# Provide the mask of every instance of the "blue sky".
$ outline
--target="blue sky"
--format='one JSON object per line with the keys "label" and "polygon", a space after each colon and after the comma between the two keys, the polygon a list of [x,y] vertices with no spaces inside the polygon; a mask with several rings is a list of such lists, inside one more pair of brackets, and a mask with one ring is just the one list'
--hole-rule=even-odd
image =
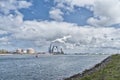
{"label": "blue sky", "polygon": [[118,0],[5,0],[7,1],[1,0],[0,3],[0,41],[1,41],[0,45],[0,49],[3,49],[14,50],[18,48],[22,48],[25,49],[29,48],[33,48],[38,51],[48,51],[48,48],[52,41],[53,43],[54,41],[54,45],[58,45],[58,46],[63,48],[65,52],[88,52],[95,53],[97,52],[102,53],[106,53],[119,52],[120,46],[120,10],[119,12],[120,6],[120,1]]}
{"label": "blue sky", "polygon": [[33,0],[32,2],[32,6],[28,7],[30,8],[24,9],[20,9],[20,12],[23,13],[24,17],[25,15],[24,20],[49,20],[50,19],[49,16],[49,11],[51,6],[52,8],[52,3],[50,2],[48,3],[43,0]]}
{"label": "blue sky", "polygon": [[[22,19],[27,20],[49,20],[51,21],[54,20],[49,17],[49,12],[51,9],[51,8],[56,6],[56,4],[52,1],[54,0],[46,2],[45,0],[33,0],[32,2],[32,6],[28,7],[30,8],[25,9],[21,9],[19,10],[24,16],[24,18]],[[84,25],[88,25],[86,21],[87,21],[87,19],[93,16],[93,12],[83,7],[75,7],[75,10],[71,12],[70,11],[68,15],[67,12],[67,11],[63,9],[62,10],[65,14],[63,15],[64,19],[65,22],[76,23],[76,24],[84,26]]]}

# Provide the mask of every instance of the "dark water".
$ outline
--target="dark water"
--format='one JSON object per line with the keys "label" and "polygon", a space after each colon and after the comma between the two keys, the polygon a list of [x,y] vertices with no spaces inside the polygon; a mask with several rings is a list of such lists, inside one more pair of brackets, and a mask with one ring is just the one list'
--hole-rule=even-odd
{"label": "dark water", "polygon": [[97,63],[101,61],[107,57],[109,55],[50,55],[52,56],[45,55],[41,55],[37,58],[35,58],[35,55],[11,55],[7,56],[0,56],[0,80],[61,80],[66,77],[68,77],[74,74],[82,72],[85,69],[89,68],[93,66]]}

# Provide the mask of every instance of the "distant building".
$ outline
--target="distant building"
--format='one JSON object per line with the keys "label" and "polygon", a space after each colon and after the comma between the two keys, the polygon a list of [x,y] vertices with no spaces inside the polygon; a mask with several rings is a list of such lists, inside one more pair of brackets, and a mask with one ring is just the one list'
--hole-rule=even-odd
{"label": "distant building", "polygon": [[30,54],[36,53],[34,52],[36,51],[32,48],[28,48],[30,49],[27,49],[27,53]]}
{"label": "distant building", "polygon": [[60,47],[55,45],[52,43],[51,43],[48,50],[50,54],[64,54],[64,50],[63,52],[62,48],[60,48]]}
{"label": "distant building", "polygon": [[19,49],[21,48],[17,49],[15,53],[21,54],[26,53],[27,53],[27,51],[23,49]]}
{"label": "distant building", "polygon": [[22,48],[22,53],[27,53],[27,51],[23,49]]}
{"label": "distant building", "polygon": [[20,49],[18,49],[17,48],[16,53],[22,54],[23,52],[22,51],[24,50]]}
{"label": "distant building", "polygon": [[32,48],[26,49],[28,50],[20,49],[21,48],[17,49],[15,53],[20,54],[24,54],[22,53],[26,54],[25,53],[31,54],[35,53],[35,50]]}

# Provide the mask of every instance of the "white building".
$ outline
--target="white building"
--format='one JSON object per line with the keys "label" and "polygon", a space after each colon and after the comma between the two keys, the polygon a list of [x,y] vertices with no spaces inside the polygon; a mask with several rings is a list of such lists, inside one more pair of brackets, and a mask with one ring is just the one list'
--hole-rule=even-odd
{"label": "white building", "polygon": [[27,51],[28,54],[34,54],[35,52],[36,51],[32,48],[28,48]]}
{"label": "white building", "polygon": [[17,48],[16,53],[22,54],[23,53],[23,49],[18,49]]}

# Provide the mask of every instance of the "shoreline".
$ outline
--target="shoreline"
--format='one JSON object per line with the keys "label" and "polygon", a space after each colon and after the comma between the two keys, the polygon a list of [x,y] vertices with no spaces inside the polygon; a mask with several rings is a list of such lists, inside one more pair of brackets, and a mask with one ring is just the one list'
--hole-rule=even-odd
{"label": "shoreline", "polygon": [[9,55],[15,55],[13,54],[7,53],[9,54],[0,54],[0,56]]}
{"label": "shoreline", "polygon": [[79,78],[80,79],[95,72],[103,68],[110,62],[112,56],[113,55],[109,56],[102,61],[91,68],[90,69],[86,69],[81,73],[76,74],[67,78],[64,78],[64,80],[71,80]]}

